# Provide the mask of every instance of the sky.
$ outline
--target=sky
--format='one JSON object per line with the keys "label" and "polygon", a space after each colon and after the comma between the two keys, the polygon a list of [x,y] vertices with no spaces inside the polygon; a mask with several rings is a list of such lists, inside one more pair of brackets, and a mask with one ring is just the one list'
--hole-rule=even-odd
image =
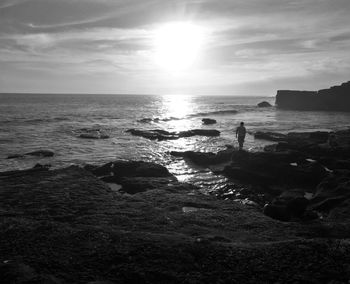
{"label": "sky", "polygon": [[[0,92],[79,93],[184,94],[275,96],[277,89],[291,89],[314,90],[325,88],[350,80],[350,0],[152,0],[0,0]],[[192,65],[181,71],[168,70],[155,61],[157,31],[170,23],[190,23],[199,29],[203,40]]]}

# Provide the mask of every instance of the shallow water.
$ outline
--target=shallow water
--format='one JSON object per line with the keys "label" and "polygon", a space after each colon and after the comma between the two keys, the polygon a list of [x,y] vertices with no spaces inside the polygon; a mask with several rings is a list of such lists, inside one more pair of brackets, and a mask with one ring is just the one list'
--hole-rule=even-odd
{"label": "shallow water", "polygon": [[[226,180],[215,177],[206,169],[186,164],[183,160],[172,157],[169,152],[174,150],[179,151],[191,150],[200,151],[217,151],[225,148],[226,143],[237,146],[234,137],[235,129],[240,121],[245,121],[248,132],[245,148],[253,151],[262,149],[268,142],[254,139],[252,135],[255,131],[276,131],[281,132],[342,129],[350,125],[350,113],[289,111],[277,110],[273,108],[259,108],[255,105],[264,100],[274,103],[274,98],[253,97],[193,96],[157,96],[135,95],[61,95],[29,94],[0,94],[0,171],[29,168],[38,163],[49,163],[55,168],[75,164],[83,165],[88,163],[101,164],[117,159],[128,159],[154,161],[165,166],[181,180],[193,182],[209,190]],[[162,129],[170,131],[180,131],[198,128],[217,129],[221,131],[221,137],[193,137],[167,141],[151,141],[125,132],[129,128],[146,129]],[[6,157],[11,154],[21,154],[39,149],[52,149],[55,153],[55,157],[42,159],[33,157],[7,160]],[[79,134],[85,129],[96,129],[101,128],[110,135],[109,139],[96,140],[79,138]],[[205,117],[216,119],[218,124],[204,126],[200,120]],[[149,122],[142,122],[146,117]]]}

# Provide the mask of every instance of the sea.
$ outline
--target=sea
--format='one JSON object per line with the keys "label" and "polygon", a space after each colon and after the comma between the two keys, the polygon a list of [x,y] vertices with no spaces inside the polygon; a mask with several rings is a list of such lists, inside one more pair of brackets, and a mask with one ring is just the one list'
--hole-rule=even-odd
{"label": "sea", "polygon": [[[197,184],[204,192],[211,192],[227,182],[224,177],[216,176],[208,169],[197,166],[170,155],[171,151],[190,151],[215,152],[225,149],[227,145],[238,146],[235,137],[235,130],[241,121],[245,122],[248,133],[244,147],[247,151],[259,151],[272,142],[254,139],[254,132],[259,131],[268,131],[285,133],[321,130],[333,131],[350,127],[350,113],[318,111],[299,111],[279,110],[274,107],[260,108],[256,105],[264,100],[274,105],[275,97],[204,96],[178,95],[115,95],[93,94],[0,94],[0,171],[4,171],[30,168],[37,164],[50,164],[53,169],[76,165],[83,166],[87,164],[101,165],[118,159],[152,161],[163,165],[181,181]],[[128,129],[161,129],[169,131],[180,131],[194,129],[218,129],[222,134],[218,137],[203,137],[197,136],[165,141],[156,141],[134,136],[127,132]],[[56,154],[52,157],[44,158],[27,156],[7,160],[8,155],[29,153],[36,150],[51,150]],[[83,133],[94,133],[98,128],[109,135],[109,139],[85,139],[79,137]],[[211,125],[203,125],[202,118],[214,118],[218,123]]]}

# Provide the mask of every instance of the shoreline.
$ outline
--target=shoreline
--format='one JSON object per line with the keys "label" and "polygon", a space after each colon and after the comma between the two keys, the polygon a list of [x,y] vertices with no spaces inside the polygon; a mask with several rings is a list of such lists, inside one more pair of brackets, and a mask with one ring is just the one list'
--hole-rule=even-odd
{"label": "shoreline", "polygon": [[[92,283],[97,280],[103,283],[138,283],[220,282],[296,282],[307,280],[312,283],[323,283],[331,281],[346,282],[350,277],[350,234],[349,193],[346,189],[350,181],[350,143],[350,130],[337,133],[338,146],[327,147],[329,133],[315,132],[311,135],[285,136],[272,147],[267,147],[265,152],[252,153],[228,149],[211,155],[198,152],[176,153],[186,159],[223,173],[242,185],[247,195],[270,194],[270,208],[268,212],[258,202],[242,204],[235,202],[228,196],[202,195],[194,185],[179,182],[165,167],[152,163],[133,161],[116,161],[100,166],[87,166],[83,169],[75,166],[54,170],[38,167],[32,171],[0,175],[0,226],[3,233],[0,238],[1,273],[15,283],[25,283],[23,279],[27,281],[50,281],[44,283]],[[303,163],[305,150],[309,157],[319,157],[322,163],[339,168],[316,176],[312,174],[315,169],[319,172],[318,162]],[[269,179],[268,174],[276,177],[276,169],[280,170],[279,175],[298,173],[301,183],[296,183],[300,191],[295,191],[295,178],[281,184],[281,179]],[[291,166],[284,174],[285,166],[291,163],[291,159],[299,159],[300,168],[306,172],[289,172],[299,166]],[[314,191],[310,203],[304,204],[303,188]],[[309,215],[308,211],[326,210],[330,210],[327,215]],[[232,157],[233,162],[223,168],[218,166]],[[269,133],[264,133],[272,139],[277,137]],[[107,183],[122,185],[112,188]],[[290,218],[280,221],[280,216]],[[251,180],[244,180],[247,173]],[[271,168],[272,161],[278,164]],[[311,174],[313,178],[304,180]]]}

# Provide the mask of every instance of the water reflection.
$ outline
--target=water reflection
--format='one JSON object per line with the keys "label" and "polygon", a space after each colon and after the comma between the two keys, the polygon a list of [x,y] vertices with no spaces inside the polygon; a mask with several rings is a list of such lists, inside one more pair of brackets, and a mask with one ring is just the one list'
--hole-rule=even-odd
{"label": "water reflection", "polygon": [[196,126],[194,120],[188,119],[184,119],[195,112],[196,107],[194,102],[193,97],[189,96],[179,95],[169,95],[163,97],[162,106],[162,113],[163,117],[170,119],[166,123],[167,130],[172,131],[181,131],[188,130]]}
{"label": "water reflection", "polygon": [[166,95],[168,96],[163,96],[163,111],[164,115],[168,117],[183,118],[193,112],[193,97],[189,96],[181,95]]}

